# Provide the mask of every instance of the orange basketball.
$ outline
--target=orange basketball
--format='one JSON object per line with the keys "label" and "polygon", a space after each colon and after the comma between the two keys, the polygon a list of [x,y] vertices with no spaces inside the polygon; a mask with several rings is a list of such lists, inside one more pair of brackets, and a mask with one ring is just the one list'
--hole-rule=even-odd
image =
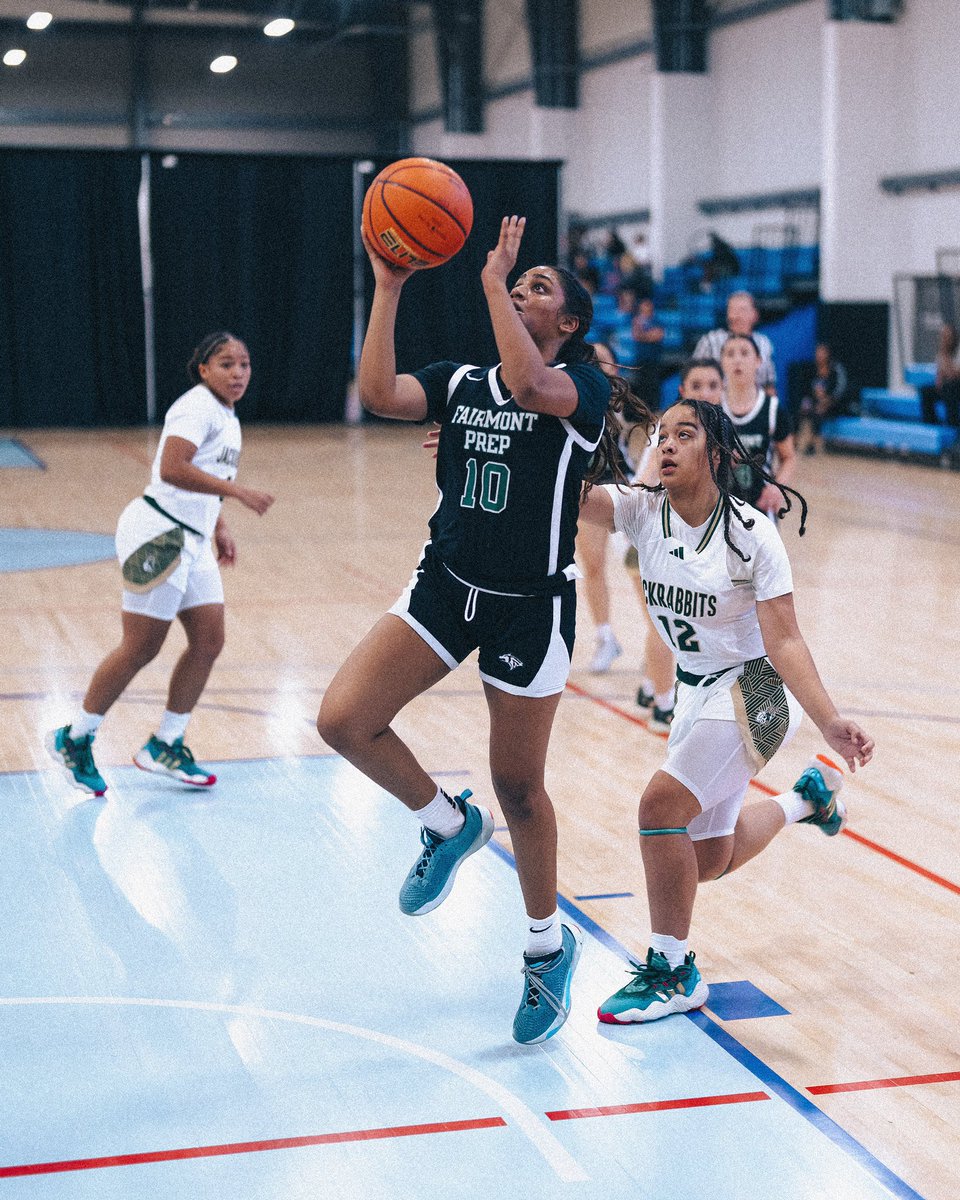
{"label": "orange basketball", "polygon": [[368,239],[383,258],[396,265],[421,269],[443,264],[461,249],[472,227],[473,207],[470,193],[459,175],[443,163],[424,157],[411,157],[394,162],[377,175],[366,192],[362,213],[362,228]]}

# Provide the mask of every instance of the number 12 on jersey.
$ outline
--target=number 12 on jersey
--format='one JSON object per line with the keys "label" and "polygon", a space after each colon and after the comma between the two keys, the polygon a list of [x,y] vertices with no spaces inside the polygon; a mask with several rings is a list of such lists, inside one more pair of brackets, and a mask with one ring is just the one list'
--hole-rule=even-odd
{"label": "number 12 on jersey", "polygon": [[672,624],[676,632],[676,638],[671,630],[671,622],[661,614],[657,614],[657,618],[663,626],[670,644],[679,649],[686,652],[700,652],[700,647],[695,635],[696,631],[689,623],[683,620],[675,619]]}

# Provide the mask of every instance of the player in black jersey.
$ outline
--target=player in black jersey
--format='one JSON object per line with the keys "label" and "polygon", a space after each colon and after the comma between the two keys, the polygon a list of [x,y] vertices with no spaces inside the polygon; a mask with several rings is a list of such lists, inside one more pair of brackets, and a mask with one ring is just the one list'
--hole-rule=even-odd
{"label": "player in black jersey", "polygon": [[739,494],[749,503],[771,515],[781,507],[782,501],[776,483],[790,484],[795,474],[796,456],[792,423],[787,411],[775,395],[770,395],[757,384],[757,374],[762,362],[758,344],[750,334],[729,334],[720,354],[726,390],[723,406],[740,440],[758,464],[774,478],[775,483],[769,483],[747,462],[738,463],[735,472]]}
{"label": "player in black jersey", "polygon": [[614,413],[633,398],[623,381],[605,376],[585,338],[593,314],[589,295],[569,272],[556,267],[534,266],[509,287],[526,220],[516,216],[503,219],[497,243],[480,275],[502,362],[489,368],[442,361],[413,374],[396,375],[395,321],[401,290],[411,271],[388,264],[367,246],[377,285],[357,376],[363,406],[380,416],[440,423],[436,476],[440,499],[430,522],[430,541],[405,593],[349,656],[325,693],[317,728],[327,743],[418,815],[423,849],[400,890],[400,908],[411,916],[429,912],[446,898],[460,863],[490,840],[494,822],[487,809],[468,803],[469,790],[452,799],[433,782],[390,726],[397,713],[479,647],[479,667],[490,717],[490,763],[493,786],[510,830],[530,931],[524,962],[524,994],[512,1028],[518,1042],[537,1043],[553,1035],[566,1020],[582,934],[571,922],[560,923],[557,907],[556,817],[544,783],[545,760],[554,715],[569,672],[575,624],[574,546],[581,484],[589,469],[600,475],[615,447]]}

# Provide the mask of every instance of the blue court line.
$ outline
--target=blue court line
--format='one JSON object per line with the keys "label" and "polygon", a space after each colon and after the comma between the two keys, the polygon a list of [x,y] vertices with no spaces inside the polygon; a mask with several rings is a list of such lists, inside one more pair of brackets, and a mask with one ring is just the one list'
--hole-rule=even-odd
{"label": "blue court line", "polygon": [[724,1021],[762,1018],[775,1016],[790,1015],[788,1010],[747,980],[724,983],[711,983],[707,1005],[712,1013]]}
{"label": "blue court line", "polygon": [[[922,1196],[896,1175],[868,1150],[780,1076],[701,1010],[689,1012],[684,1015],[780,1098],[848,1155],[901,1200],[925,1200]],[[558,895],[558,907],[577,922],[587,932],[602,944],[624,959],[630,960],[631,956],[622,944],[566,897]],[[488,846],[516,871],[516,864],[512,854],[491,839]]]}
{"label": "blue court line", "polygon": [[0,468],[26,468],[46,470],[46,464],[22,442],[15,438],[1,438],[0,443]]}
{"label": "blue court line", "polygon": [[578,901],[583,901],[620,898],[631,898],[635,894],[626,890],[625,892],[605,893],[575,896],[574,899]]}

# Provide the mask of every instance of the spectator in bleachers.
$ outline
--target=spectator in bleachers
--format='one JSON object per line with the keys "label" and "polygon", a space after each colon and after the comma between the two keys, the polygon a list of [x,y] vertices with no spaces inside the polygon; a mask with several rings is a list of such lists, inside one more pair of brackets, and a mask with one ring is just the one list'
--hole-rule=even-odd
{"label": "spectator in bleachers", "polygon": [[716,283],[724,279],[732,278],[740,273],[740,263],[737,253],[731,245],[713,231],[709,234],[711,245],[710,256],[704,264],[701,285],[701,289],[705,291],[711,291]]}
{"label": "spectator in bleachers", "polygon": [[920,388],[923,421],[929,424],[939,424],[936,403],[941,400],[946,410],[946,424],[960,428],[960,334],[953,324],[945,322],[941,329],[936,364],[936,376],[934,384]]}
{"label": "spectator in bleachers", "polygon": [[621,283],[616,290],[616,310],[611,320],[609,331],[605,337],[618,365],[632,369],[636,360],[636,347],[633,335],[634,318],[637,312],[637,297],[633,288]]}
{"label": "spectator in bleachers", "polygon": [[833,359],[831,348],[825,342],[816,346],[814,373],[810,388],[801,400],[798,424],[798,432],[806,435],[805,454],[812,455],[824,449],[821,428],[824,421],[845,411],[847,384],[847,373],[843,365]]}
{"label": "spectator in bleachers", "polygon": [[635,372],[632,385],[635,392],[643,398],[654,411],[659,405],[660,361],[665,333],[664,326],[657,321],[653,299],[644,298],[639,301],[633,320],[631,332],[634,345],[634,358]]}
{"label": "spectator in bleachers", "polygon": [[652,297],[654,293],[654,283],[652,273],[652,259],[645,235],[640,232],[634,236],[632,248],[629,253],[630,258],[629,271],[625,274],[623,282],[633,288],[639,300],[643,300]]}
{"label": "spectator in bleachers", "polygon": [[776,392],[776,374],[773,361],[773,347],[770,339],[761,333],[754,332],[759,319],[759,314],[752,294],[746,291],[738,291],[731,294],[728,300],[726,313],[727,321],[726,328],[716,328],[703,335],[696,344],[693,354],[694,358],[712,358],[720,361],[723,347],[730,334],[744,335],[752,337],[758,349],[761,360],[757,375],[757,382],[770,396]]}

